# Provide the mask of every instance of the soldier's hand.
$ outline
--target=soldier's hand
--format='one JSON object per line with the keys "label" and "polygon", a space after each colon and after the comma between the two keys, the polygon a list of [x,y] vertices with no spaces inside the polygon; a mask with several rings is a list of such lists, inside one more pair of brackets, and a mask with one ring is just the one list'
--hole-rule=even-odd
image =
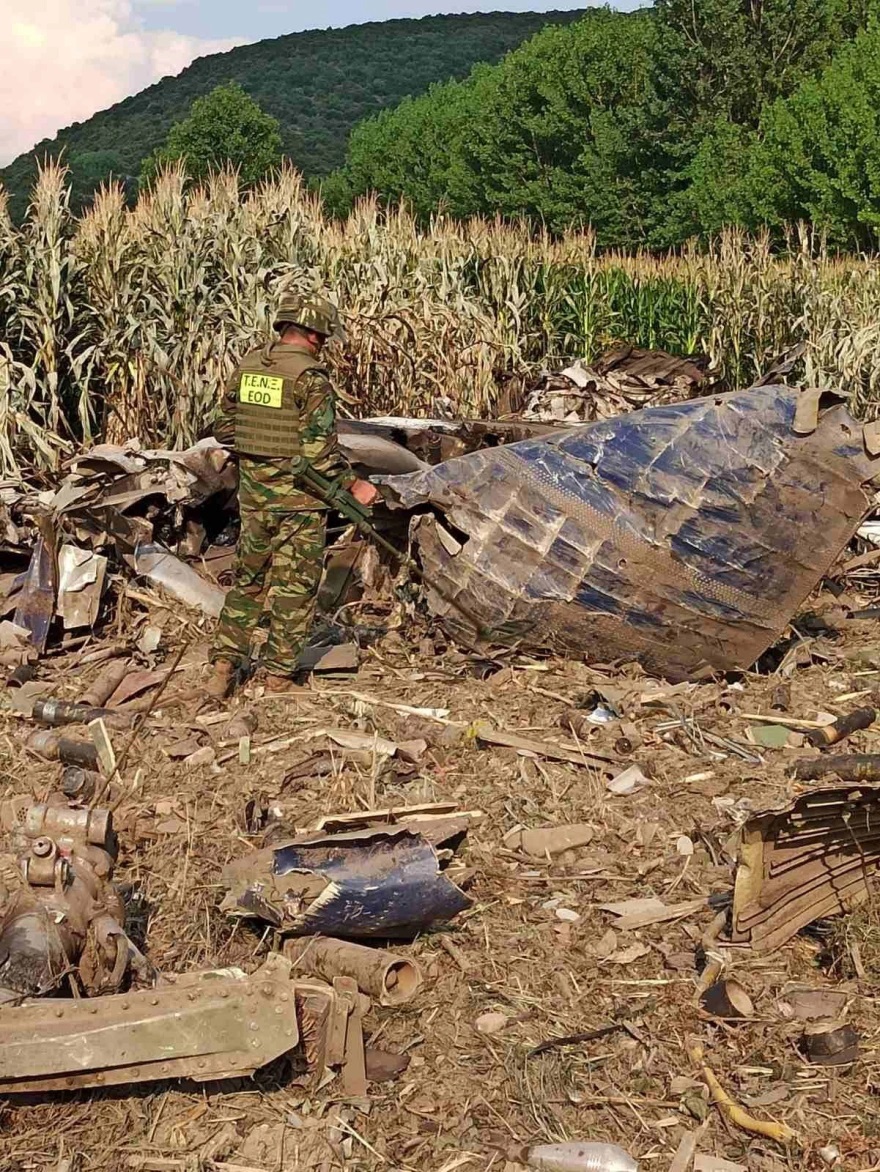
{"label": "soldier's hand", "polygon": [[359,503],[365,506],[370,506],[377,500],[380,494],[377,488],[367,481],[362,479],[357,479],[350,487],[349,492]]}

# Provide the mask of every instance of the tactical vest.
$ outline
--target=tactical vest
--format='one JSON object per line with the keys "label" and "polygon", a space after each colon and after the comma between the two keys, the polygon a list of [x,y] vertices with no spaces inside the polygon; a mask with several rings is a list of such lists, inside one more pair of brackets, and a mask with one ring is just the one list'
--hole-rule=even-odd
{"label": "tactical vest", "polygon": [[236,374],[235,448],[238,453],[269,457],[292,457],[300,454],[301,434],[301,405],[296,394],[296,384],[307,371],[321,367],[321,363],[304,351],[285,352],[283,364],[274,360],[271,345],[260,351],[254,351],[244,358]]}

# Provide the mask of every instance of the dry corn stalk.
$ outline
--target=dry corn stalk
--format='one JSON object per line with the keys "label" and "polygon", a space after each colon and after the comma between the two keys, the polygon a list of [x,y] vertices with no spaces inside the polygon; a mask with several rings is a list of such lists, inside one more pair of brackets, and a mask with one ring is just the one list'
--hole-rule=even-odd
{"label": "dry corn stalk", "polygon": [[880,349],[875,309],[880,291],[880,266],[875,259],[831,258],[804,232],[781,257],[766,240],[728,231],[711,248],[668,255],[597,253],[590,231],[555,239],[521,224],[479,219],[457,224],[441,216],[424,231],[404,209],[384,210],[368,198],[343,222],[332,220],[292,169],[243,195],[232,174],[219,174],[203,186],[193,186],[173,167],[131,208],[117,188],[104,191],[78,220],[70,213],[64,169],[50,162],[38,177],[28,215],[21,226],[11,224],[0,192],[0,475],[13,475],[24,464],[52,468],[72,445],[102,437],[116,441],[136,435],[145,443],[176,446],[190,442],[208,420],[233,359],[269,328],[271,304],[282,288],[328,289],[344,308],[350,338],[329,355],[339,382],[353,398],[352,413],[488,415],[499,403],[499,377],[538,370],[543,363],[593,357],[606,346],[620,341],[708,355],[730,386],[744,384],[793,343],[806,342],[806,376],[851,394],[858,411],[869,418],[880,413]]}

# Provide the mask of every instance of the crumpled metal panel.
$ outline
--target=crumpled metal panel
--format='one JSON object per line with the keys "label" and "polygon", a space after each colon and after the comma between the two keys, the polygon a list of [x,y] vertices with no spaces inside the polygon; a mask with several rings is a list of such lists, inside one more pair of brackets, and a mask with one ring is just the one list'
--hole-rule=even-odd
{"label": "crumpled metal panel", "polygon": [[[880,463],[865,452],[861,428],[839,403],[822,413],[812,434],[796,435],[792,429],[800,391],[772,385],[660,407],[502,447],[468,454],[420,473],[382,479],[392,502],[410,510],[433,505],[433,515],[415,518],[414,535],[426,573],[504,641],[588,655],[591,660],[638,659],[649,669],[678,679],[710,666],[721,669],[747,668],[776,638],[854,533],[870,501],[864,486]],[[429,588],[429,605],[455,631],[474,637],[461,615]]]}
{"label": "crumpled metal panel", "polygon": [[222,876],[229,889],[220,908],[234,915],[264,919],[285,933],[357,938],[413,936],[433,922],[449,920],[473,902],[441,869],[436,849],[424,836],[401,827],[307,838],[270,847],[227,865]]}

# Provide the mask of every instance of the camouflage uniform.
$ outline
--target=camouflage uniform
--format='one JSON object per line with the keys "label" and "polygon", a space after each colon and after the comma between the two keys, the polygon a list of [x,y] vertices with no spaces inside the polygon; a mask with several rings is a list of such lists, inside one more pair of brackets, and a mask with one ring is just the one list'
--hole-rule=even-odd
{"label": "camouflage uniform", "polygon": [[290,470],[292,457],[304,455],[320,472],[347,485],[354,479],[336,450],[335,395],[326,372],[306,346],[275,342],[246,354],[227,385],[213,435],[221,442],[234,447],[239,457],[241,532],[235,566],[235,584],[229,592],[216,630],[211,658],[243,666],[250,657],[252,637],[264,611],[268,610],[269,630],[262,663],[275,676],[294,674],[312,623],[325,546],[326,507],[299,489]]}

